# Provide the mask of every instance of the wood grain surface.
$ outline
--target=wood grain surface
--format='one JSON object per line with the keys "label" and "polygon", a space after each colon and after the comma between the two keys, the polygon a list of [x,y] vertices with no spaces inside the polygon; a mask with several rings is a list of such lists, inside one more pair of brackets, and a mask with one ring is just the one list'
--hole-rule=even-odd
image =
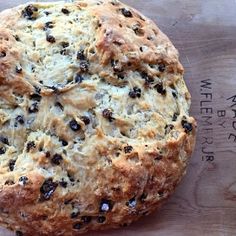
{"label": "wood grain surface", "polygon": [[[198,122],[198,135],[196,149],[189,165],[188,172],[175,193],[163,207],[157,212],[140,220],[129,227],[118,230],[86,234],[90,236],[165,236],[206,236],[210,235],[217,236],[236,236],[236,0],[132,0],[122,0],[136,8],[154,20],[164,32],[168,35],[180,52],[182,62],[186,70],[185,80],[192,95],[192,115],[196,117]],[[10,0],[12,1],[0,0],[0,9],[4,9],[25,2]],[[3,229],[0,232],[0,236],[11,236],[12,234]]]}

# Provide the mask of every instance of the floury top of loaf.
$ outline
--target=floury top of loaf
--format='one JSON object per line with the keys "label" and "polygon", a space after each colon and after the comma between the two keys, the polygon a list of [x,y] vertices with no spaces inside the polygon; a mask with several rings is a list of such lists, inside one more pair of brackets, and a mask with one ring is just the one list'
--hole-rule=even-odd
{"label": "floury top of loaf", "polygon": [[98,1],[86,0],[69,3],[60,2],[48,3],[29,3],[0,13],[0,224],[16,232],[17,236],[28,235],[59,235],[70,236],[90,230],[96,230],[127,225],[141,216],[148,214],[159,206],[172,193],[184,174],[187,164],[195,143],[196,125],[195,119],[189,116],[190,96],[183,79],[183,68],[178,59],[178,53],[170,41],[157,27],[154,23],[132,8],[114,0]]}

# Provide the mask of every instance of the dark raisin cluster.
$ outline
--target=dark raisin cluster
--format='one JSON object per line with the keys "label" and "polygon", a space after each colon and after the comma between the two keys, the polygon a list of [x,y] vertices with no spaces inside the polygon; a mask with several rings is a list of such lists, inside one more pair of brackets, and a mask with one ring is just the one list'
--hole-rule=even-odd
{"label": "dark raisin cluster", "polygon": [[112,201],[104,199],[102,199],[100,203],[100,206],[99,211],[102,212],[110,212],[108,211],[112,210],[113,205]]}
{"label": "dark raisin cluster", "polygon": [[74,119],[72,119],[69,123],[69,125],[71,129],[71,130],[75,131],[75,132],[80,130],[81,129],[81,125],[77,123],[78,122]]}
{"label": "dark raisin cluster", "polygon": [[184,121],[183,119],[181,123],[182,125],[182,126],[184,129],[186,133],[190,133],[193,129],[193,128],[192,124],[188,122],[188,121],[184,119]]}
{"label": "dark raisin cluster", "polygon": [[10,160],[8,166],[9,164],[9,170],[12,171],[13,171],[15,166],[16,160],[12,160],[14,159]]}
{"label": "dark raisin cluster", "polygon": [[62,8],[61,11],[63,13],[66,15],[69,15],[70,13],[70,11],[68,9],[64,8]]}
{"label": "dark raisin cluster", "polygon": [[157,92],[161,94],[162,95],[166,95],[166,89],[164,87],[162,82],[158,82],[160,83],[156,84],[154,88],[158,91]]}
{"label": "dark raisin cluster", "polygon": [[124,16],[129,18],[133,17],[133,16],[130,10],[126,9],[127,8],[123,8],[122,7],[121,12]]}
{"label": "dark raisin cluster", "polygon": [[56,41],[55,37],[49,34],[46,34],[46,40],[50,43],[55,43]]}
{"label": "dark raisin cluster", "polygon": [[51,21],[47,22],[46,21],[44,29],[47,30],[48,28],[51,29],[54,27],[54,23]]}
{"label": "dark raisin cluster", "polygon": [[79,67],[81,72],[87,72],[89,69],[89,62],[85,56],[84,54],[84,50],[79,50],[77,53],[77,59],[80,60]]}
{"label": "dark raisin cluster", "polygon": [[24,176],[21,176],[19,179],[19,183],[23,184],[21,185],[26,185],[27,184],[29,180],[28,177]]}
{"label": "dark raisin cluster", "polygon": [[129,96],[134,99],[136,98],[140,98],[141,96],[141,89],[137,87],[134,87],[133,90],[132,89],[129,93]]}
{"label": "dark raisin cluster", "polygon": [[1,51],[0,54],[0,58],[2,58],[6,57],[6,52],[5,51]]}
{"label": "dark raisin cluster", "polygon": [[60,165],[63,160],[62,156],[61,155],[56,153],[57,154],[54,154],[51,160],[51,163],[55,165]]}
{"label": "dark raisin cluster", "polygon": [[136,199],[135,198],[136,197],[131,198],[126,204],[127,206],[131,208],[135,208],[137,203]]}
{"label": "dark raisin cluster", "polygon": [[165,135],[169,134],[171,130],[175,129],[174,128],[174,125],[170,124],[169,124],[165,126]]}
{"label": "dark raisin cluster", "polygon": [[125,146],[124,148],[124,152],[127,153],[131,153],[133,151],[133,147],[128,145],[129,146]]}
{"label": "dark raisin cluster", "polygon": [[163,64],[161,63],[158,68],[160,72],[164,72],[166,68],[165,64]]}
{"label": "dark raisin cluster", "polygon": [[58,185],[56,182],[52,182],[54,181],[50,178],[46,180],[45,180],[43,184],[40,189],[41,195],[40,199],[43,200],[49,200],[51,196],[52,196],[56,189]]}
{"label": "dark raisin cluster", "polygon": [[26,151],[28,152],[33,149],[36,148],[35,142],[33,141],[29,141],[26,146]]}
{"label": "dark raisin cluster", "polygon": [[34,20],[36,19],[34,15],[34,13],[38,11],[38,8],[34,6],[31,4],[27,6],[22,12],[23,17],[24,17],[29,20]]}
{"label": "dark raisin cluster", "polygon": [[116,119],[114,117],[113,119],[113,114],[111,110],[109,109],[104,109],[102,113],[103,117],[107,119],[111,122],[114,120]]}

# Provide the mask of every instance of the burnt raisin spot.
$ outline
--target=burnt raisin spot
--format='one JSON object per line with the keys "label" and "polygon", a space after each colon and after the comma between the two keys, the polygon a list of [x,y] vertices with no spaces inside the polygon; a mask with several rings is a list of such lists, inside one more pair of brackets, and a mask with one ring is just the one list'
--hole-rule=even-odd
{"label": "burnt raisin spot", "polygon": [[50,21],[45,23],[45,27],[43,28],[47,29],[50,28],[50,29],[54,27],[54,23]]}
{"label": "burnt raisin spot", "polygon": [[174,125],[170,124],[169,124],[165,126],[165,135],[169,134],[171,130],[175,129],[174,128]]}
{"label": "burnt raisin spot", "polygon": [[0,58],[2,58],[6,57],[6,52],[5,51],[1,51],[0,54]]}
{"label": "burnt raisin spot", "polygon": [[73,225],[73,229],[78,230],[80,230],[82,226],[81,223],[76,223]]}
{"label": "burnt raisin spot", "polygon": [[23,70],[21,66],[17,65],[15,69],[16,73],[20,74],[21,72],[22,74],[22,70]]}
{"label": "burnt raisin spot", "polygon": [[90,124],[90,120],[88,116],[82,116],[81,119],[84,123],[85,125],[89,125]]}
{"label": "burnt raisin spot", "polygon": [[5,154],[6,150],[6,148],[4,147],[0,147],[0,155],[1,155]]}
{"label": "burnt raisin spot", "polygon": [[128,145],[129,146],[125,146],[124,148],[124,152],[127,153],[131,153],[133,151],[133,147]]}
{"label": "burnt raisin spot", "polygon": [[101,224],[105,222],[106,221],[106,217],[104,216],[98,216],[97,221],[97,222]]}
{"label": "burnt raisin spot", "polygon": [[70,13],[70,11],[68,9],[64,8],[62,8],[61,11],[63,13],[66,15],[69,15]]}
{"label": "burnt raisin spot", "polygon": [[68,183],[63,179],[59,182],[59,183],[61,187],[66,188],[67,188]]}
{"label": "burnt raisin spot", "polygon": [[55,37],[49,34],[46,35],[46,40],[50,43],[55,43],[56,41]]}
{"label": "burnt raisin spot", "polygon": [[127,206],[131,208],[135,208],[137,203],[136,199],[135,198],[136,197],[131,198],[126,204]]}
{"label": "burnt raisin spot", "polygon": [[29,178],[25,176],[21,176],[19,179],[19,184],[22,185],[26,185],[29,179],[27,179]]}
{"label": "burnt raisin spot", "polygon": [[26,148],[27,153],[28,152],[33,149],[37,147],[36,146],[34,141],[31,141],[27,143]]}
{"label": "burnt raisin spot", "polygon": [[75,83],[79,83],[77,84],[83,83],[81,82],[85,79],[81,76],[83,75],[80,75],[78,72],[75,77]]}
{"label": "burnt raisin spot", "polygon": [[22,12],[22,16],[29,20],[33,20],[37,19],[33,16],[34,14],[34,13],[38,11],[38,8],[34,6],[31,4],[27,6]]}
{"label": "burnt raisin spot", "polygon": [[0,137],[0,142],[2,142],[4,144],[9,145],[9,143],[8,138],[1,136]]}
{"label": "burnt raisin spot", "polygon": [[113,115],[112,111],[109,109],[104,109],[102,113],[103,117],[107,119],[111,122],[114,120],[116,119],[112,117]]}
{"label": "burnt raisin spot", "polygon": [[53,182],[52,178],[48,178],[50,179],[45,180],[41,187],[40,186],[41,200],[49,200],[50,198],[53,194],[58,186],[59,185],[55,182]]}
{"label": "burnt raisin spot", "polygon": [[70,216],[73,220],[74,219],[78,217],[80,213],[79,211],[75,211],[77,212],[72,212]]}
{"label": "burnt raisin spot", "polygon": [[140,98],[141,96],[141,89],[137,87],[134,87],[133,90],[132,89],[129,93],[129,96],[134,99],[136,98]]}
{"label": "burnt raisin spot", "polygon": [[15,166],[16,160],[10,160],[8,166],[9,164],[9,170],[12,171],[13,171]]}
{"label": "burnt raisin spot", "polygon": [[16,236],[23,236],[23,233],[22,232],[17,230],[16,233],[15,231]]}
{"label": "burnt raisin spot", "polygon": [[129,18],[133,17],[133,16],[130,10],[126,9],[127,8],[123,8],[122,7],[121,12],[125,17],[129,17]]}
{"label": "burnt raisin spot", "polygon": [[166,89],[164,89],[162,81],[161,83],[160,81],[157,85],[156,84],[154,88],[157,90],[158,94],[159,93],[162,95],[166,95]]}
{"label": "burnt raisin spot", "polygon": [[28,108],[28,112],[31,113],[37,113],[39,111],[38,104],[36,101],[35,103],[34,103]]}
{"label": "burnt raisin spot", "polygon": [[112,209],[113,205],[111,201],[110,200],[102,199],[100,203],[99,211],[102,212],[108,212]]}
{"label": "burnt raisin spot", "polygon": [[160,72],[164,72],[166,68],[165,64],[160,64],[158,67],[158,68]]}
{"label": "burnt raisin spot", "polygon": [[182,123],[182,126],[184,129],[186,133],[190,133],[193,129],[193,128],[192,124],[186,121],[187,120],[182,120],[181,125]]}
{"label": "burnt raisin spot", "polygon": [[91,222],[92,218],[91,216],[82,216],[81,219],[84,224],[87,224]]}
{"label": "burnt raisin spot", "polygon": [[51,160],[51,163],[55,165],[60,165],[63,160],[62,156],[59,154],[54,154]]}
{"label": "burnt raisin spot", "polygon": [[80,130],[81,128],[80,123],[79,125],[75,119],[71,120],[69,123],[69,127],[70,125],[71,130],[75,131],[75,132]]}
{"label": "burnt raisin spot", "polygon": [[33,94],[31,94],[30,97],[30,99],[36,101],[40,102],[42,98],[41,95],[40,95],[37,93]]}
{"label": "burnt raisin spot", "polygon": [[174,113],[172,120],[173,121],[177,121],[179,114],[178,113]]}

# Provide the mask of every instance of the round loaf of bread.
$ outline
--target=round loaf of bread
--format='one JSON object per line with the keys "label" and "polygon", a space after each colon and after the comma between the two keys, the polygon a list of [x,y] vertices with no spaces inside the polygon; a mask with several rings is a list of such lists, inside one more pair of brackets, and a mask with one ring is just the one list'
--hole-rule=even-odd
{"label": "round loaf of bread", "polygon": [[189,116],[190,96],[183,79],[183,68],[178,59],[178,53],[170,41],[157,27],[154,23],[135,10],[115,0],[81,0],[70,3],[61,2],[29,3],[0,13],[0,224],[16,232],[17,236],[47,235],[62,236],[71,236],[91,230],[97,230],[124,226],[158,208],[172,193],[184,174],[195,143],[196,125],[195,119]]}

